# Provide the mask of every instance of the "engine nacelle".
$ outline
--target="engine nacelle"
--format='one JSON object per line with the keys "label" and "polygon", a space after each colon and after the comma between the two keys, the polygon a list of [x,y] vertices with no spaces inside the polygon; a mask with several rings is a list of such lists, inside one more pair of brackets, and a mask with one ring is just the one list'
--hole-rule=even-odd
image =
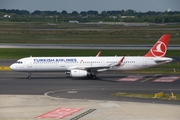
{"label": "engine nacelle", "polygon": [[80,70],[74,69],[75,70],[71,70],[70,75],[72,77],[86,77],[88,73],[88,72],[84,70]]}

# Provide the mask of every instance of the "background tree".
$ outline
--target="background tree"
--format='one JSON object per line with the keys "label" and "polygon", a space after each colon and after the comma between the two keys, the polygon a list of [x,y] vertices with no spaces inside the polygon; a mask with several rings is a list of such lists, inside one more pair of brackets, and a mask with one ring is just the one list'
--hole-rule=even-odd
{"label": "background tree", "polygon": [[86,11],[82,11],[81,10],[80,15],[85,16],[87,15],[87,12]]}
{"label": "background tree", "polygon": [[70,14],[76,16],[80,14],[76,11],[74,11]]}
{"label": "background tree", "polygon": [[66,10],[63,10],[61,13],[61,14],[66,15],[68,14]]}

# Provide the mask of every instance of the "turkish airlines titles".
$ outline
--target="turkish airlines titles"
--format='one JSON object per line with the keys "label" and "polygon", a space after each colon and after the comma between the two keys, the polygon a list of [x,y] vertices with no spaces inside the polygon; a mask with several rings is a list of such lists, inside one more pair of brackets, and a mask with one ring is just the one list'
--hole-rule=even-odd
{"label": "turkish airlines titles", "polygon": [[77,59],[73,58],[64,59],[62,58],[60,59],[34,59],[33,58],[34,62],[38,63],[36,62],[77,62]]}

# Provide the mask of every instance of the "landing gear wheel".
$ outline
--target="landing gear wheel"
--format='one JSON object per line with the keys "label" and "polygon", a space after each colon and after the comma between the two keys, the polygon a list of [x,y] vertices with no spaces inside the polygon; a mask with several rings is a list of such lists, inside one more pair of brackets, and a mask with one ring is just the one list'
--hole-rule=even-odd
{"label": "landing gear wheel", "polygon": [[94,80],[97,79],[96,75],[92,75],[92,79]]}
{"label": "landing gear wheel", "polygon": [[29,76],[27,77],[30,81],[31,77],[31,73],[29,73]]}
{"label": "landing gear wheel", "polygon": [[97,79],[96,75],[90,74],[88,75],[87,76],[87,77],[94,80]]}

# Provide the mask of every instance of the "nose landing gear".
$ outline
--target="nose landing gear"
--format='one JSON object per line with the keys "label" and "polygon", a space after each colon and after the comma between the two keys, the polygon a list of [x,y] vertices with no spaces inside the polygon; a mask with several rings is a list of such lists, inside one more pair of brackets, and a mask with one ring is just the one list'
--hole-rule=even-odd
{"label": "nose landing gear", "polygon": [[33,77],[31,77],[31,73],[29,73],[29,76],[27,77],[29,80]]}

